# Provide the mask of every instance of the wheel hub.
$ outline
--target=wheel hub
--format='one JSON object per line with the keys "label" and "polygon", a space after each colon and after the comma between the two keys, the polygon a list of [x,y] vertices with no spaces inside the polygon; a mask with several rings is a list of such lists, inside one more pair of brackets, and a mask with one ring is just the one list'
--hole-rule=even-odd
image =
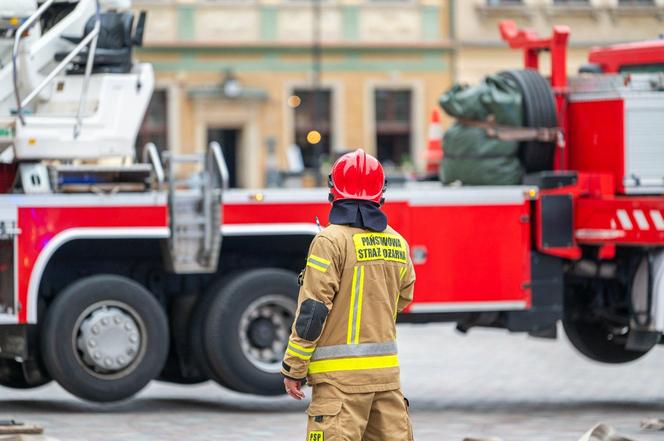
{"label": "wheel hub", "polygon": [[276,338],[276,332],[275,325],[270,320],[261,317],[251,323],[249,330],[249,337],[252,343],[257,347],[262,349],[270,347]]}
{"label": "wheel hub", "polygon": [[126,368],[137,358],[141,344],[141,337],[136,321],[128,314],[117,307],[103,307],[91,313],[80,325],[77,346],[81,352],[83,361],[90,367],[100,372],[111,373],[117,372]]}
{"label": "wheel hub", "polygon": [[255,366],[264,372],[278,372],[281,367],[281,360],[287,345],[290,328],[295,315],[296,303],[287,297],[280,295],[269,295],[258,299],[248,306],[241,316],[239,334],[241,348],[246,358]]}

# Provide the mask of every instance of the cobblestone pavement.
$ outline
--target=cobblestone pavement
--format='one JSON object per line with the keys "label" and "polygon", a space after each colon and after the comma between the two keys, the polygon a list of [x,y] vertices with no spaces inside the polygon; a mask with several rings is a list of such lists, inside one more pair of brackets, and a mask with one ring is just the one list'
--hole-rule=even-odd
{"label": "cobblestone pavement", "polygon": [[[460,441],[467,436],[497,436],[506,441],[575,441],[595,423],[604,422],[613,425],[621,432],[642,441],[664,440],[664,432],[639,431],[639,422],[645,418],[664,418],[664,348],[655,350],[638,362],[621,366],[608,366],[594,363],[577,354],[563,337],[556,341],[539,340],[494,330],[474,330],[467,336],[458,335],[450,325],[403,325],[398,329],[404,391],[411,401],[416,441]],[[303,440],[306,403],[298,403],[286,398],[261,398],[230,393],[211,383],[198,386],[177,386],[154,383],[133,400],[107,407],[81,402],[53,385],[30,391],[18,391],[0,388],[0,418],[13,418],[43,425],[49,434],[64,441],[223,440]]]}

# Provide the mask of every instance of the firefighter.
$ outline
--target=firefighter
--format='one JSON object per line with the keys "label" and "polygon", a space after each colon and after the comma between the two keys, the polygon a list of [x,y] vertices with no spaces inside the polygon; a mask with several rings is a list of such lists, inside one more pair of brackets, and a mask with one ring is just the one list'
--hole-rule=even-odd
{"label": "firefighter", "polygon": [[332,206],[329,216],[330,225],[318,234],[311,244],[305,268],[301,274],[298,307],[282,366],[286,392],[298,401],[304,398],[303,385],[307,382],[313,386],[311,403],[308,409],[307,441],[401,441],[412,440],[412,432],[405,399],[400,389],[400,374],[397,353],[395,321],[398,313],[412,301],[415,276],[408,245],[401,235],[387,225],[387,217],[381,209],[385,187],[384,171],[378,160],[361,149],[341,157],[333,166],[328,181]]}

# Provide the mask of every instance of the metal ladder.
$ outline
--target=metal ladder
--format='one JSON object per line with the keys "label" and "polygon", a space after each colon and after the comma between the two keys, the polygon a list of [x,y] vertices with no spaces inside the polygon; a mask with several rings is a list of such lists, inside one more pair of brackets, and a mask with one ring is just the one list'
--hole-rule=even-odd
{"label": "metal ladder", "polygon": [[[229,175],[220,145],[213,141],[205,154],[174,155],[166,151],[163,156],[167,172],[169,220],[170,233],[168,241],[168,265],[170,270],[178,274],[211,273],[216,271],[221,247],[222,200],[223,190],[228,188]],[[176,179],[175,172],[177,164],[191,164],[200,170],[184,179]]]}

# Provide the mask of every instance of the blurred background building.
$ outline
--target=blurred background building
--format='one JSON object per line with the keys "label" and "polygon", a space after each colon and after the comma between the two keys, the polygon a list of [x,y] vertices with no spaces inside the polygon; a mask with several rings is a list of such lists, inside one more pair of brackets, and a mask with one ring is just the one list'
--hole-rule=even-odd
{"label": "blurred background building", "polygon": [[[517,51],[508,51],[498,35],[498,21],[511,18],[521,27],[530,27],[536,29],[544,36],[550,36],[553,24],[565,24],[571,28],[568,56],[568,70],[573,75],[586,60],[590,47],[639,40],[654,39],[664,32],[664,0],[457,0],[450,3],[454,16],[450,39],[454,41],[457,47],[455,72],[459,81],[476,82],[486,74],[523,65],[521,53]],[[548,56],[542,58],[543,73],[550,71]]]}
{"label": "blurred background building", "polygon": [[314,185],[317,168],[325,169],[339,153],[361,146],[398,171],[424,168],[430,117],[440,94],[455,81],[475,82],[488,73],[521,66],[521,53],[507,50],[498,37],[497,22],[508,17],[547,36],[553,24],[568,24],[572,29],[569,71],[577,71],[591,46],[656,37],[664,31],[664,0],[224,0],[134,0],[135,8],[149,11],[145,46],[137,56],[154,64],[157,74],[157,89],[139,137],[140,146],[149,141],[181,153],[201,151],[209,141],[221,141],[230,168],[232,186],[251,187],[273,184],[268,169],[298,170],[298,155],[293,155],[293,145],[300,147],[305,174],[304,185]]}
{"label": "blurred background building", "polygon": [[[233,185],[258,186],[266,184],[267,151],[274,147],[278,166],[287,169],[288,150],[294,143],[301,148],[305,168],[325,166],[340,152],[361,146],[388,162],[407,167],[424,155],[429,112],[434,108],[439,94],[451,81],[451,45],[449,39],[449,10],[446,3],[438,0],[321,0],[318,7],[310,0],[270,0],[134,1],[136,8],[149,11],[145,47],[138,56],[156,66],[158,89],[138,143],[156,138],[158,145],[181,151],[201,150],[208,141],[221,140],[231,169]],[[316,147],[310,143],[318,138],[312,129],[321,135]]]}

